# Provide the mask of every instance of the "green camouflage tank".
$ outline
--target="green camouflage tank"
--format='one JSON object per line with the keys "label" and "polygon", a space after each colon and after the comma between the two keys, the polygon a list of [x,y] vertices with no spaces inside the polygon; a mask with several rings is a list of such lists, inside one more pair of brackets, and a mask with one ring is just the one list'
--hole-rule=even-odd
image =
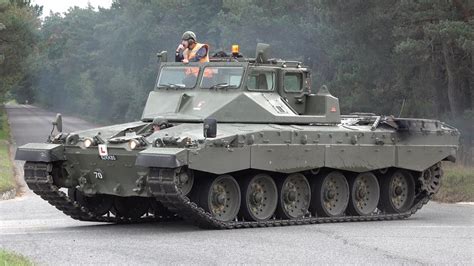
{"label": "green camouflage tank", "polygon": [[[25,161],[25,179],[30,189],[70,217],[83,221],[130,222],[183,219],[205,228],[238,228],[350,221],[386,220],[406,218],[422,207],[439,188],[442,175],[441,161],[455,161],[459,137],[459,131],[441,121],[366,114],[341,115],[338,101],[325,86],[315,90],[311,85],[311,71],[300,62],[270,59],[268,45],[258,44],[255,58],[245,58],[236,54],[214,58],[208,64],[166,62],[163,52],[156,87],[150,92],[140,121],[68,133],[62,132],[60,115],[55,123],[59,132],[52,135],[47,143],[30,143],[18,148],[15,159]],[[61,192],[60,188],[67,188],[68,193]]]}

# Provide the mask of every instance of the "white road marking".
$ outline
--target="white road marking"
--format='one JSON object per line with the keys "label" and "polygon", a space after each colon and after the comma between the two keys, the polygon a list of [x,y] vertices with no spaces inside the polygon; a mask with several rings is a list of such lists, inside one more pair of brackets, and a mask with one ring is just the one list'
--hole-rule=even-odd
{"label": "white road marking", "polygon": [[473,205],[474,207],[474,202],[458,202],[455,204],[464,205]]}

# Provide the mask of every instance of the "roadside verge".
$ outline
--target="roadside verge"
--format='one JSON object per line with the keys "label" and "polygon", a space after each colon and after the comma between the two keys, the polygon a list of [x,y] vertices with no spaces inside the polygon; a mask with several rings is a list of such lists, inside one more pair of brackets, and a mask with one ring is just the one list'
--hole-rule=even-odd
{"label": "roadside verge", "polygon": [[433,199],[436,201],[446,203],[471,202],[474,202],[474,167],[470,166],[463,166],[459,165],[445,164],[443,167],[444,171],[444,175],[441,181],[441,185],[440,189],[437,194],[434,195]]}
{"label": "roadside verge", "polygon": [[4,266],[13,265],[22,266],[33,265],[33,264],[29,259],[24,256],[20,255],[16,253],[0,249],[0,265],[6,265]]}
{"label": "roadside verge", "polygon": [[5,111],[4,106],[0,106],[0,200],[5,200],[10,199],[15,197],[17,192],[16,187],[16,183],[14,177],[14,170],[12,157],[10,147],[10,133],[7,115]]}

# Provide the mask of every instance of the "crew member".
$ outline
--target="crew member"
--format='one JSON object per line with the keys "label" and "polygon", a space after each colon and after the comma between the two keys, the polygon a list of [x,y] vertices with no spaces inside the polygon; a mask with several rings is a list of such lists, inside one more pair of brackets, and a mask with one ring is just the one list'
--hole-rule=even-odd
{"label": "crew member", "polygon": [[182,40],[178,47],[177,47],[175,59],[176,62],[181,62],[185,63],[194,62],[201,62],[199,63],[209,62],[209,46],[206,44],[198,43],[196,39],[196,34],[191,31],[186,31],[182,36]]}
{"label": "crew member", "polygon": [[170,127],[168,121],[160,117],[158,117],[154,119],[152,123],[153,132],[156,132],[166,128]]}

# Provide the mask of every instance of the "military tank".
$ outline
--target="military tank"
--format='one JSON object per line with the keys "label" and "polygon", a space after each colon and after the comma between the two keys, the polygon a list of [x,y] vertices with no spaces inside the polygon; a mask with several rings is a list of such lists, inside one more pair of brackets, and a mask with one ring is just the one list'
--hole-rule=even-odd
{"label": "military tank", "polygon": [[341,116],[338,101],[324,86],[315,91],[311,86],[311,71],[300,62],[270,58],[269,45],[258,44],[255,58],[244,58],[237,52],[230,55],[223,53],[204,64],[167,62],[165,53],[160,53],[161,62],[155,88],[150,92],[140,121],[68,133],[62,132],[62,118],[58,115],[47,143],[30,143],[18,148],[15,159],[26,161],[24,167],[25,179],[30,189],[61,211],[77,220],[122,223],[183,219],[204,228],[240,228],[306,224],[332,222],[387,220],[407,218],[427,203],[441,185],[442,161],[455,161],[459,135],[458,130],[440,121],[424,119],[403,118],[362,113]]}

